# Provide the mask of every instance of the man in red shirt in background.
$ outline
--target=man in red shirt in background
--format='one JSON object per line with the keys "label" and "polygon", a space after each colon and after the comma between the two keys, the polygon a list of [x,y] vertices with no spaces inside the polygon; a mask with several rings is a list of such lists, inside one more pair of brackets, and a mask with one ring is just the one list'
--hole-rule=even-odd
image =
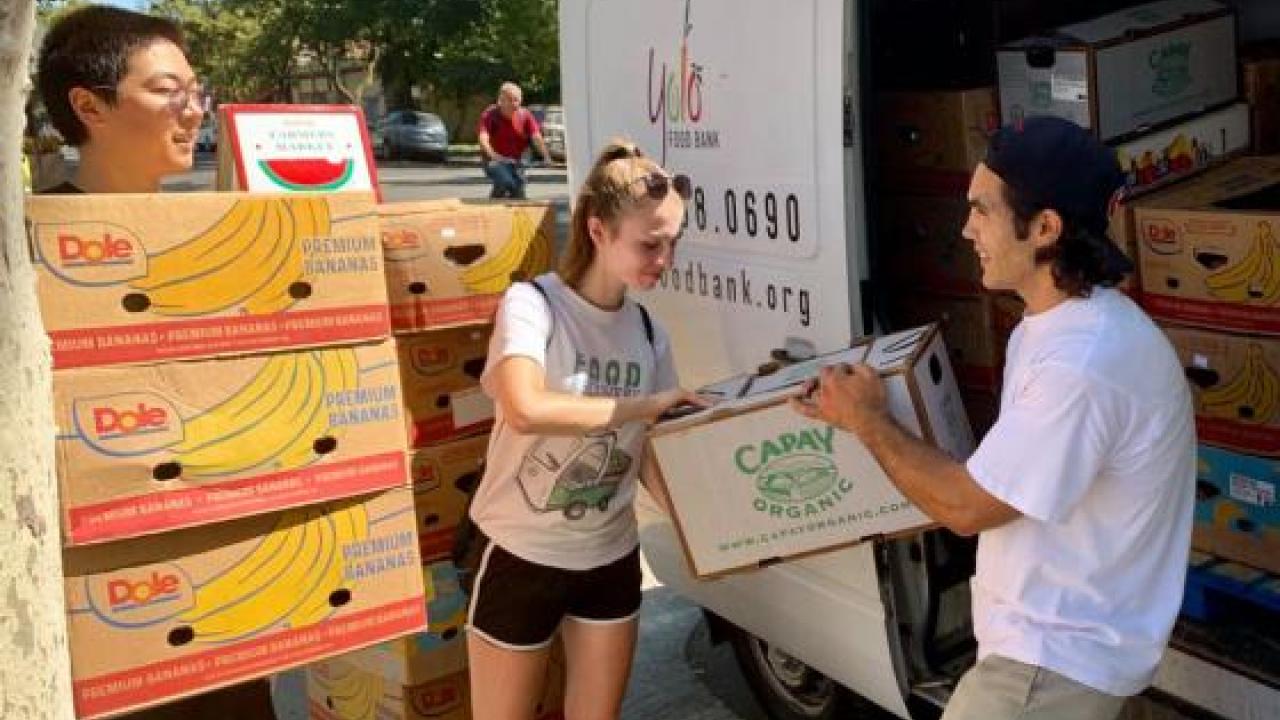
{"label": "man in red shirt in background", "polygon": [[485,163],[485,173],[493,183],[490,198],[525,198],[525,180],[521,158],[530,141],[536,145],[544,161],[550,163],[550,156],[542,136],[540,126],[531,112],[521,107],[522,92],[519,86],[508,81],[501,86],[497,103],[488,107],[481,115],[477,131],[478,139]]}

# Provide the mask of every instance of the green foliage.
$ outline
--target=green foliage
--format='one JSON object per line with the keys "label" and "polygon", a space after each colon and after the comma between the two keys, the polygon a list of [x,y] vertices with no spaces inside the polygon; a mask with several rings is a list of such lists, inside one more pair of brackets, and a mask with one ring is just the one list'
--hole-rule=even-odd
{"label": "green foliage", "polygon": [[[528,101],[558,99],[559,91],[557,0],[152,0],[149,11],[181,22],[188,37],[191,61],[201,76],[214,90],[218,101],[281,100],[288,98],[289,80],[297,71],[300,57],[319,64],[332,79],[343,76],[342,70],[377,69],[392,106],[410,106],[411,87],[420,86],[436,97],[463,98],[494,93],[504,79],[521,83]],[[42,15],[85,0],[43,0]],[[340,87],[353,100],[358,98],[360,87]]]}

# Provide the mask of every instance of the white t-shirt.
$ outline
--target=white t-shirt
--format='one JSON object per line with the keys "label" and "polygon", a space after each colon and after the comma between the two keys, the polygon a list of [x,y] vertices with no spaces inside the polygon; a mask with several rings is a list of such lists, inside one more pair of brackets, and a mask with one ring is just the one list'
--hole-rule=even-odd
{"label": "white t-shirt", "polygon": [[[485,474],[472,504],[471,518],[495,543],[517,556],[534,563],[571,570],[585,570],[613,562],[632,551],[639,542],[633,505],[635,483],[643,456],[645,423],[640,421],[585,436],[544,436],[518,433],[505,422],[500,404],[489,445]],[[499,307],[481,385],[492,397],[491,372],[505,357],[528,356],[545,368],[547,390],[585,396],[634,397],[674,388],[678,385],[668,337],[654,321],[652,345],[648,340],[639,306],[628,298],[617,311],[605,311],[587,302],[552,272],[536,278],[548,295],[547,299],[528,283],[512,284]]]}
{"label": "white t-shirt", "polygon": [[1071,299],[1043,313],[1026,317],[1011,336],[999,418],[966,466],[985,490],[1022,513],[1019,519],[980,534],[976,573],[972,581],[974,620],[980,658],[994,654],[1053,670],[1092,688],[1115,695],[1133,695],[1149,685],[1169,637],[1182,600],[1194,505],[1196,439],[1190,395],[1179,361],[1165,336],[1131,300],[1118,291],[1099,288],[1087,299]]}

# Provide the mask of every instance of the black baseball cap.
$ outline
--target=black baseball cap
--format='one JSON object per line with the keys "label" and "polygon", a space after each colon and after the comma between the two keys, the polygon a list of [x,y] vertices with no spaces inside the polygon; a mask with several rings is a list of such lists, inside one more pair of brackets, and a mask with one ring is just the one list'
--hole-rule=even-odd
{"label": "black baseball cap", "polygon": [[1124,184],[1124,177],[1114,153],[1083,128],[1068,120],[1047,116],[1035,116],[1001,128],[990,139],[984,164],[1008,185],[1037,205],[1053,210],[1090,231],[1095,249],[1101,253],[1105,269],[1110,273],[1128,273],[1133,271],[1134,265],[1108,235],[1110,210]]}

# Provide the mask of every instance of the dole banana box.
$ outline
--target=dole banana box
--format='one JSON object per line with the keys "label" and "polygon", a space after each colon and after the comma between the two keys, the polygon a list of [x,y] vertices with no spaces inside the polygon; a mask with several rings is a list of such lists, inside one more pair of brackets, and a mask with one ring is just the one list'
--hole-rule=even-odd
{"label": "dole banana box", "polygon": [[420,202],[379,205],[382,243],[387,266],[386,279],[393,330],[400,333],[492,320],[503,291],[514,281],[530,279],[550,269],[555,251],[555,210],[550,204],[468,205],[454,203]]}
{"label": "dole banana box", "polygon": [[456,531],[468,507],[469,499],[482,478],[489,436],[482,435],[412,452],[409,457],[410,477],[413,483],[414,501],[419,539],[419,550],[424,563],[450,559],[453,551]]}
{"label": "dole banana box", "polygon": [[55,369],[231,355],[263,350],[318,346],[382,338],[390,334],[382,260],[372,195],[362,193],[268,195],[230,193],[179,193],[156,195],[52,195],[27,197],[27,229],[36,262],[41,315],[51,339]]}
{"label": "dole banana box", "polygon": [[1193,542],[1195,548],[1273,572],[1280,573],[1280,505],[1277,501],[1277,489],[1280,485],[1280,459],[1256,457],[1202,444],[1198,447],[1197,496]]}
{"label": "dole banana box", "polygon": [[1280,338],[1236,335],[1165,325],[1163,329],[1177,352],[1190,382],[1195,404],[1198,437],[1205,443],[1256,454],[1280,457]]}
{"label": "dole banana box", "polygon": [[359,667],[340,658],[309,665],[307,672],[308,717],[312,720],[469,720],[471,716],[469,677],[465,670],[437,679],[412,686],[398,685],[377,673]]}
{"label": "dole banana box", "polygon": [[[929,519],[897,490],[867,448],[852,435],[795,413],[787,404],[824,365],[864,362],[879,371],[885,383],[890,412],[903,427],[960,460],[973,450],[973,436],[940,332],[935,324],[888,336],[864,340],[854,347],[750,379],[738,397],[686,417],[657,424],[649,438],[673,511],[673,518],[694,576],[707,577],[850,545],[876,537],[911,532],[931,524]],[[545,473],[544,481],[567,484],[592,469],[584,463],[605,461],[585,453],[563,460],[564,473]]]}
{"label": "dole banana box", "polygon": [[105,717],[274,673],[423,629],[427,620],[410,489],[401,488],[370,496],[308,506],[147,538],[64,551],[64,574],[75,708],[78,718]]}
{"label": "dole banana box", "polygon": [[407,415],[406,420],[410,448],[425,447],[488,431],[494,420],[494,402],[480,389],[479,381],[485,365],[492,325],[471,325],[395,337]]}
{"label": "dole banana box", "polygon": [[[400,686],[379,673],[362,668],[343,657],[312,664],[307,670],[308,716],[313,720],[466,720],[471,718],[469,676],[465,670],[411,686]],[[563,645],[557,640],[551,648],[542,695],[535,709],[534,720],[563,720],[565,672]]]}
{"label": "dole banana box", "polygon": [[1241,158],[1138,200],[1131,204],[1138,241],[1144,306],[1154,317],[1217,329],[1280,335],[1280,156]]}
{"label": "dole banana box", "polygon": [[378,674],[399,686],[411,686],[448,676],[467,669],[465,628],[467,620],[468,598],[461,585],[458,571],[450,561],[438,561],[422,567],[420,571],[425,589],[426,609],[429,624],[425,631],[401,637],[348,654],[345,659],[358,667]]}
{"label": "dole banana box", "polygon": [[58,464],[65,542],[71,545],[94,543],[192,526],[407,485],[406,446],[403,435],[404,414],[394,345],[386,340],[380,344],[304,350],[263,355],[130,367],[86,368],[58,372],[54,385]]}

